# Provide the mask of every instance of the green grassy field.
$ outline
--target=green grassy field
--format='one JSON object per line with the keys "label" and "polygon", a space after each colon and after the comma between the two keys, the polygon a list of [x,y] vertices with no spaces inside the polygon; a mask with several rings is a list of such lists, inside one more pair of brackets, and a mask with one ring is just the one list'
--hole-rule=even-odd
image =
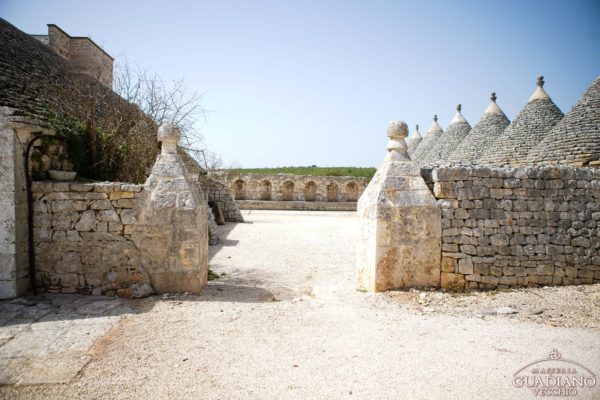
{"label": "green grassy field", "polygon": [[364,177],[370,180],[376,172],[376,168],[356,167],[324,167],[309,166],[305,167],[289,167],[267,168],[244,168],[232,170],[232,172],[242,174],[246,173],[265,174],[273,174],[284,173],[297,175],[318,176],[347,176]]}

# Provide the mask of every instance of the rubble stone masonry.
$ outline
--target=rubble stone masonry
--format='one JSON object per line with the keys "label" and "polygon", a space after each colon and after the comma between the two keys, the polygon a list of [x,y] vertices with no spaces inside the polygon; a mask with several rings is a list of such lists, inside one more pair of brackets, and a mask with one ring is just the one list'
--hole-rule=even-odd
{"label": "rubble stone masonry", "polygon": [[442,216],[442,237],[441,286],[451,289],[480,288],[488,289],[538,285],[562,285],[595,283],[600,282],[600,170],[588,168],[539,166],[529,166],[516,168],[463,167],[427,169],[421,171],[441,208]]}

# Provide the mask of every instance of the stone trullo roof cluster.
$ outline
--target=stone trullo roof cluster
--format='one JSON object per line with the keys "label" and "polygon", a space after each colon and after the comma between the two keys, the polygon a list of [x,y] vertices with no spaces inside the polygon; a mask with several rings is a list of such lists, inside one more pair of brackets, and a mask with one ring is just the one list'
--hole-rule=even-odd
{"label": "stone trullo roof cluster", "polygon": [[446,161],[449,155],[455,150],[458,145],[470,131],[471,127],[464,117],[461,112],[462,108],[461,104],[459,104],[456,109],[456,113],[445,132],[433,146],[426,156],[422,159],[424,163],[435,163],[438,161]]}
{"label": "stone trullo roof cluster", "polygon": [[509,125],[504,132],[484,153],[480,160],[481,162],[499,165],[510,164],[524,164],[528,153],[542,141],[545,136],[564,116],[562,112],[554,103],[543,88],[544,80],[540,75],[537,80],[537,87],[524,108]]}
{"label": "stone trullo roof cluster", "polygon": [[415,160],[421,160],[425,159],[430,151],[443,133],[443,129],[441,127],[438,123],[438,119],[437,115],[434,115],[432,124],[431,126],[422,140],[411,156]]}
{"label": "stone trullo roof cluster", "polygon": [[486,149],[489,144],[496,140],[504,131],[510,122],[496,102],[496,93],[492,93],[490,97],[491,101],[481,118],[465,138],[460,143],[453,153],[448,157],[448,161],[453,162],[477,162]]}
{"label": "stone trullo roof cluster", "polygon": [[600,76],[592,84],[573,108],[546,136],[537,147],[530,152],[527,158],[527,163],[560,163],[578,165],[587,165],[600,160]]}
{"label": "stone trullo roof cluster", "polygon": [[538,76],[536,84],[536,88],[525,106],[511,123],[496,102],[496,93],[491,93],[491,102],[478,122],[472,129],[462,114],[460,104],[456,114],[445,132],[437,122],[437,116],[424,138],[416,145],[417,140],[409,142],[410,157],[420,165],[459,164],[507,165],[529,165],[543,163],[582,165],[600,165],[600,78],[597,78],[570,112],[565,116],[545,91],[543,76]]}

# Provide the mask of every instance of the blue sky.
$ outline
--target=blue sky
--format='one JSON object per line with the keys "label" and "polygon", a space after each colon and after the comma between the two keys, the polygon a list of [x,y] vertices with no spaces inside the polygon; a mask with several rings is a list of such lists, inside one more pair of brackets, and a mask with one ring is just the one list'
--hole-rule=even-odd
{"label": "blue sky", "polygon": [[499,104],[511,120],[519,111],[534,89],[537,74],[545,75],[547,92],[566,114],[600,72],[600,1],[532,1],[308,1],[54,1],[0,0],[0,15],[27,33],[46,33],[46,23],[55,23],[73,36],[90,36],[116,59],[126,56],[130,62],[149,68],[166,80],[184,78],[189,89],[203,95],[202,105],[211,112],[198,124],[210,149],[220,154],[227,166],[233,162],[244,167],[307,165],[332,166],[378,166],[385,155],[386,125],[392,119],[404,119],[412,130],[418,122],[424,134],[436,112],[443,129],[449,124],[458,103],[462,103],[464,115],[473,126],[489,103],[489,93],[496,90]]}

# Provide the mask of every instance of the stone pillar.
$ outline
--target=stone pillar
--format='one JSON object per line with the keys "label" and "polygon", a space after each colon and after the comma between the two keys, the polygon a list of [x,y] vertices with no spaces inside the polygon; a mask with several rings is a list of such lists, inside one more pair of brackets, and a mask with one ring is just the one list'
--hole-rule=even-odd
{"label": "stone pillar", "polygon": [[183,292],[198,293],[207,284],[208,268],[208,233],[206,211],[203,194],[186,170],[181,156],[177,154],[177,144],[180,137],[179,129],[164,124],[158,131],[158,141],[162,143],[161,153],[157,158],[151,174],[144,185],[143,198],[136,204],[137,224],[132,235],[132,240],[141,252],[142,262],[148,273],[154,290],[159,293],[179,293]]}
{"label": "stone pillar", "polygon": [[414,287],[440,287],[441,230],[441,212],[434,198],[420,174],[420,169],[409,157],[405,140],[408,130],[406,123],[400,120],[390,123],[387,133],[389,140],[385,159],[359,200],[358,211],[361,233],[359,239],[357,255],[357,279],[359,288],[371,291],[383,291],[391,289]]}

